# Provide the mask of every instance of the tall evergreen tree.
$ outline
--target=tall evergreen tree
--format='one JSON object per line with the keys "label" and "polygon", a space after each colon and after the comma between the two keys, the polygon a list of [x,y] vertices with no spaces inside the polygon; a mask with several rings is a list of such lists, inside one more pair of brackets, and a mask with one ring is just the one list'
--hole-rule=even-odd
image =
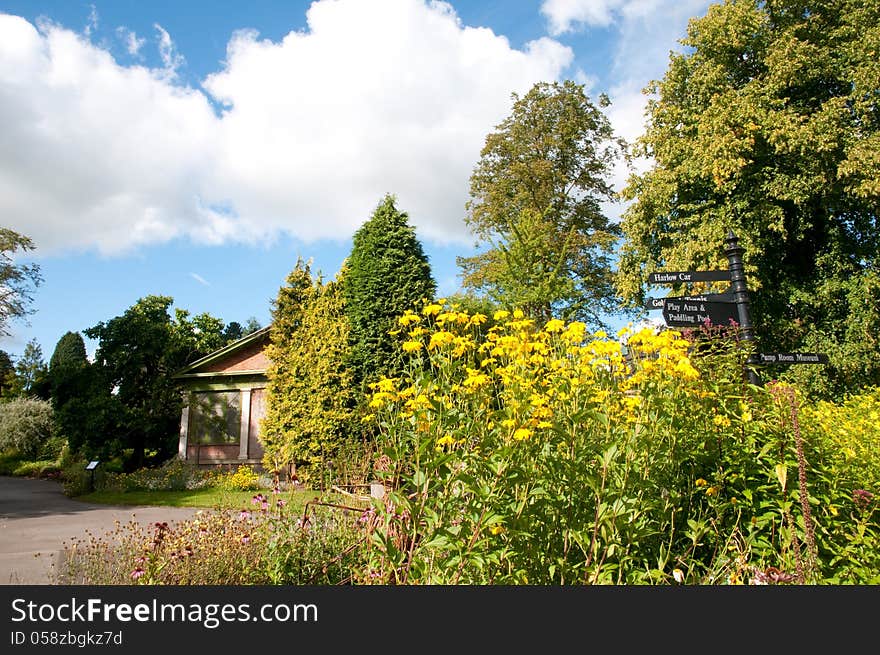
{"label": "tall evergreen tree", "polygon": [[406,309],[412,309],[422,300],[434,298],[436,287],[428,259],[405,213],[396,208],[394,195],[387,194],[376,208],[371,218],[358,229],[353,238],[353,247],[347,262],[348,270],[343,282],[342,291],[351,331],[351,363],[354,371],[356,384],[366,384],[384,374],[392,377],[399,373],[404,363],[404,356],[395,340],[389,333],[396,328],[396,320]]}
{"label": "tall evergreen tree", "polygon": [[35,339],[31,339],[26,345],[22,354],[15,366],[15,376],[11,386],[10,394],[14,396],[33,396],[45,400],[49,398],[49,390],[48,367],[44,360],[41,346]]}
{"label": "tall evergreen tree", "polygon": [[82,432],[87,424],[83,417],[88,414],[94,390],[91,384],[92,378],[84,341],[78,332],[67,331],[58,341],[51,357],[49,367],[50,395],[57,425],[61,433],[70,443],[81,444],[87,439]]}
{"label": "tall evergreen tree", "polygon": [[265,465],[272,470],[317,479],[327,475],[329,465],[351,434],[351,418],[356,401],[351,372],[347,364],[349,349],[349,331],[340,290],[340,280],[323,283],[320,277],[312,278],[309,265],[300,259],[280,290],[274,307],[270,346],[267,351],[272,363],[268,372],[268,408],[262,426]]}

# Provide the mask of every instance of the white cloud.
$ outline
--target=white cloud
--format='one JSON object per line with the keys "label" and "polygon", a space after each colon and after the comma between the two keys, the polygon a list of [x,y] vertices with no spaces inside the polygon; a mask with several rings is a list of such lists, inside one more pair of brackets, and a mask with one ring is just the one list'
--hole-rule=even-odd
{"label": "white cloud", "polygon": [[170,85],[159,72],[139,66],[120,67],[107,52],[90,44],[84,37],[50,24],[41,32],[22,18],[0,14],[0,170],[0,213],[5,224],[34,238],[39,256],[62,248],[79,249],[94,248],[107,253],[198,231],[210,234],[223,229],[224,219],[196,206],[192,198],[213,158],[217,119],[201,92]]}
{"label": "white cloud", "polygon": [[[585,25],[605,27],[611,24],[614,19],[614,13],[629,2],[627,0],[546,0],[542,3],[540,11],[547,17],[549,24],[549,30],[552,35],[559,35],[573,30],[579,25]],[[639,0],[628,0],[637,4]]]}
{"label": "white cloud", "polygon": [[[284,231],[302,239],[346,239],[369,215],[386,192],[394,193],[422,236],[442,243],[469,241],[462,219],[468,180],[486,135],[509,113],[511,92],[525,93],[535,81],[557,79],[574,58],[571,50],[546,36],[519,50],[489,29],[464,26],[447,3],[418,0],[323,0],[313,3],[307,13],[308,28],[273,43],[252,32],[239,32],[230,40],[224,67],[204,80],[204,91],[181,86],[174,74],[184,62],[164,28],[155,24],[162,69],[121,65],[85,36],[50,24],[37,29],[22,18],[0,14],[0,209],[5,224],[34,238],[40,255],[64,248],[95,248],[108,254],[181,236],[208,243],[262,240]],[[210,99],[225,107],[220,117],[214,113]]]}
{"label": "white cloud", "polygon": [[184,64],[185,60],[183,56],[178,53],[175,45],[168,32],[162,26],[157,23],[153,27],[158,33],[157,39],[159,55],[163,64],[164,75],[170,80],[175,78],[177,74],[177,69]]}
{"label": "white cloud", "polygon": [[146,38],[138,37],[135,32],[124,27],[121,26],[116,28],[117,35],[125,44],[128,54],[134,57],[141,57],[140,51],[146,42]]}
{"label": "white cloud", "polygon": [[230,109],[224,113],[219,138],[222,148],[214,197],[226,192],[240,215],[267,230],[287,227],[306,240],[326,236],[347,237],[367,217],[385,192],[394,192],[422,235],[440,242],[464,238],[462,221],[468,178],[488,132],[505,117],[510,108],[510,93],[527,91],[534,81],[555,79],[572,59],[572,51],[547,38],[530,43],[523,52],[511,48],[507,39],[487,29],[464,27],[446,3],[427,4],[414,0],[314,2],[307,13],[308,31],[289,33],[279,44],[262,40],[254,32],[238,32],[228,46],[226,68],[205,80],[205,89]]}
{"label": "white cloud", "polygon": [[[607,92],[612,101],[608,116],[617,134],[632,144],[643,134],[646,122],[645,112],[648,98],[643,94],[643,90],[651,80],[662,78],[668,66],[670,51],[683,49],[678,41],[685,35],[688,21],[691,17],[705,14],[710,0],[545,0],[541,10],[549,19],[551,32],[559,33],[587,26],[599,25],[614,30],[616,36],[613,62],[607,77],[614,81]],[[650,160],[639,159],[634,161],[631,169],[620,161],[613,172],[614,187],[619,191],[623,188],[630,174],[647,170],[651,164]],[[609,214],[616,218],[623,212],[623,205],[607,206]]]}
{"label": "white cloud", "polygon": [[195,280],[199,283],[204,286],[211,286],[209,282],[205,278],[198,274],[194,272],[190,272],[189,275]]}

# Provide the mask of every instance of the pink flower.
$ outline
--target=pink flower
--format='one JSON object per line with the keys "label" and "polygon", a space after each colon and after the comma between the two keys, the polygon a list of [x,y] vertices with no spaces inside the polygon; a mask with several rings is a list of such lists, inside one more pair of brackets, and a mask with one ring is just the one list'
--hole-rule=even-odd
{"label": "pink flower", "polygon": [[870,504],[873,499],[874,495],[870,492],[866,490],[862,489],[857,489],[853,491],[853,501],[859,508],[864,509]]}
{"label": "pink flower", "polygon": [[135,579],[136,580],[143,576],[146,573],[144,569],[139,566],[138,565],[131,573],[131,578]]}

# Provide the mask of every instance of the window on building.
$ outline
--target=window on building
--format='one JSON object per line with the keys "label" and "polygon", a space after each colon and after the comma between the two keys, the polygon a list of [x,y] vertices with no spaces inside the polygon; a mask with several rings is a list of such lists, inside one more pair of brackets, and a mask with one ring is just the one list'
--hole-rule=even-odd
{"label": "window on building", "polygon": [[202,444],[225,444],[238,443],[240,439],[241,423],[241,395],[239,390],[226,391],[194,392],[190,394],[188,439],[193,443]]}

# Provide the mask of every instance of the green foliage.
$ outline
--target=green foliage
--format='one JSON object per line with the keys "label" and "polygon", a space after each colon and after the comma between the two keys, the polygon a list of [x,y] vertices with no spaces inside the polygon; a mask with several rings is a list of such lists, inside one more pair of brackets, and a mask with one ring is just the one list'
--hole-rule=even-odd
{"label": "green foliage", "polygon": [[[850,480],[838,462],[842,448],[830,434],[810,428],[814,422],[795,388],[781,383],[756,388],[743,382],[742,365],[745,350],[735,331],[622,331],[627,351],[602,332],[587,335],[584,324],[551,320],[541,330],[521,314],[498,313],[498,324],[483,337],[457,312],[432,312],[433,322],[422,322],[420,358],[402,379],[378,382],[370,406],[375,409],[383,454],[375,469],[389,490],[368,521],[368,568],[363,579],[396,584],[681,584],[876,583],[879,530],[874,487],[854,491],[852,484],[875,484],[873,474]],[[875,399],[851,401],[865,418],[840,427],[861,448],[873,448],[878,436]],[[822,410],[831,421],[837,410]]]}
{"label": "green foliage", "polygon": [[52,408],[48,401],[32,398],[17,398],[0,403],[0,450],[15,450],[31,460],[36,459],[41,449],[50,439],[54,430],[54,420]]}
{"label": "green foliage", "polygon": [[15,386],[15,367],[11,357],[6,351],[0,350],[0,398],[6,397],[10,397]]}
{"label": "green foliage", "polygon": [[102,490],[128,492],[137,491],[175,491],[203,489],[212,486],[215,481],[215,472],[197,467],[175,456],[158,468],[142,468],[128,473],[122,472],[109,472],[101,478],[100,483],[95,485],[95,490]]}
{"label": "green foliage", "polygon": [[386,195],[369,219],[356,231],[342,287],[346,315],[350,324],[351,360],[356,384],[368,383],[382,375],[394,376],[400,373],[406,360],[405,354],[395,347],[394,339],[389,333],[396,328],[396,318],[405,311],[434,296],[436,284],[431,274],[430,265],[413,227],[408,224],[408,214],[397,210],[394,196]]}
{"label": "green foliage", "polygon": [[791,370],[817,394],[839,396],[846,390],[880,383],[878,348],[878,280],[876,272],[880,243],[876,212],[880,195],[880,105],[876,100],[880,63],[880,6],[872,0],[782,1],[731,0],[711,6],[706,15],[690,22],[684,53],[672,55],[664,79],[649,86],[648,125],[639,153],[654,158],[654,167],[644,174],[632,177],[623,195],[632,202],[622,221],[625,240],[619,265],[618,290],[634,308],[641,305],[648,272],[727,267],[720,245],[731,228],[746,247],[746,266],[759,341],[767,351],[821,351],[832,357],[827,380],[816,377],[817,371]]}
{"label": "green foliage", "polygon": [[300,479],[308,477],[320,478],[351,436],[352,413],[356,402],[351,371],[347,362],[349,351],[349,328],[340,287],[346,277],[343,270],[338,280],[325,283],[318,277],[313,280],[309,264],[300,259],[280,290],[274,306],[270,345],[266,351],[271,363],[267,373],[267,410],[261,426],[261,436],[264,446],[264,463],[269,470],[295,472]]}
{"label": "green foliage", "polygon": [[49,368],[50,372],[54,372],[66,367],[77,367],[81,366],[87,362],[87,355],[85,345],[81,335],[77,332],[68,331],[61,337],[57,343],[50,359]]}
{"label": "green foliage", "polygon": [[83,449],[89,457],[96,456],[106,459],[131,449],[130,467],[135,470],[145,463],[148,450],[159,461],[164,461],[175,452],[182,398],[171,375],[188,361],[204,354],[217,343],[223,323],[204,313],[190,320],[187,312],[178,310],[173,321],[169,312],[173,299],[166,296],[145,296],[120,315],[85,330],[85,335],[99,341],[85,396],[78,398],[77,415],[88,424],[76,438],[70,434],[71,445]]}
{"label": "green foliage", "polygon": [[50,478],[58,476],[61,470],[56,459],[40,459],[30,462],[22,462],[12,471],[12,475],[21,477],[42,478]]}
{"label": "green foliage", "polygon": [[42,283],[39,265],[34,263],[14,263],[16,253],[25,253],[35,249],[33,241],[28,237],[6,228],[0,228],[0,290],[0,336],[10,336],[9,324],[12,320],[25,318],[34,311],[30,307],[33,290]]}
{"label": "green foliage", "polygon": [[16,363],[14,375],[7,379],[7,388],[5,392],[6,397],[37,397],[48,401],[50,393],[50,382],[48,374],[48,368],[44,360],[41,346],[35,339],[31,339],[26,345],[22,355]]}
{"label": "green foliage", "polygon": [[357,510],[343,512],[324,506],[313,506],[300,517],[290,512],[294,499],[283,494],[268,496],[257,494],[252,497],[253,511],[203,511],[193,520],[145,525],[132,521],[110,532],[85,539],[75,539],[67,546],[54,582],[60,584],[152,585],[350,584],[363,567],[363,551],[357,548],[361,535],[357,521]]}
{"label": "green foliage", "polygon": [[613,162],[619,156],[623,143],[613,137],[611,125],[601,110],[609,104],[604,95],[596,107],[580,85],[567,81],[560,83],[539,82],[521,99],[515,93],[512,113],[487,138],[480,159],[471,176],[467,223],[473,233],[489,247],[476,256],[458,258],[465,287],[488,293],[491,299],[507,307],[521,307],[527,314],[546,321],[554,315],[602,324],[602,315],[616,310],[611,263],[612,249],[620,233],[618,227],[603,215],[600,202],[615,199],[608,179]]}
{"label": "green foliage", "polygon": [[175,317],[172,323],[172,342],[176,352],[174,358],[182,364],[191,362],[212,352],[219,349],[231,341],[222,320],[206,312],[191,317],[189,311],[178,308],[174,311]]}

